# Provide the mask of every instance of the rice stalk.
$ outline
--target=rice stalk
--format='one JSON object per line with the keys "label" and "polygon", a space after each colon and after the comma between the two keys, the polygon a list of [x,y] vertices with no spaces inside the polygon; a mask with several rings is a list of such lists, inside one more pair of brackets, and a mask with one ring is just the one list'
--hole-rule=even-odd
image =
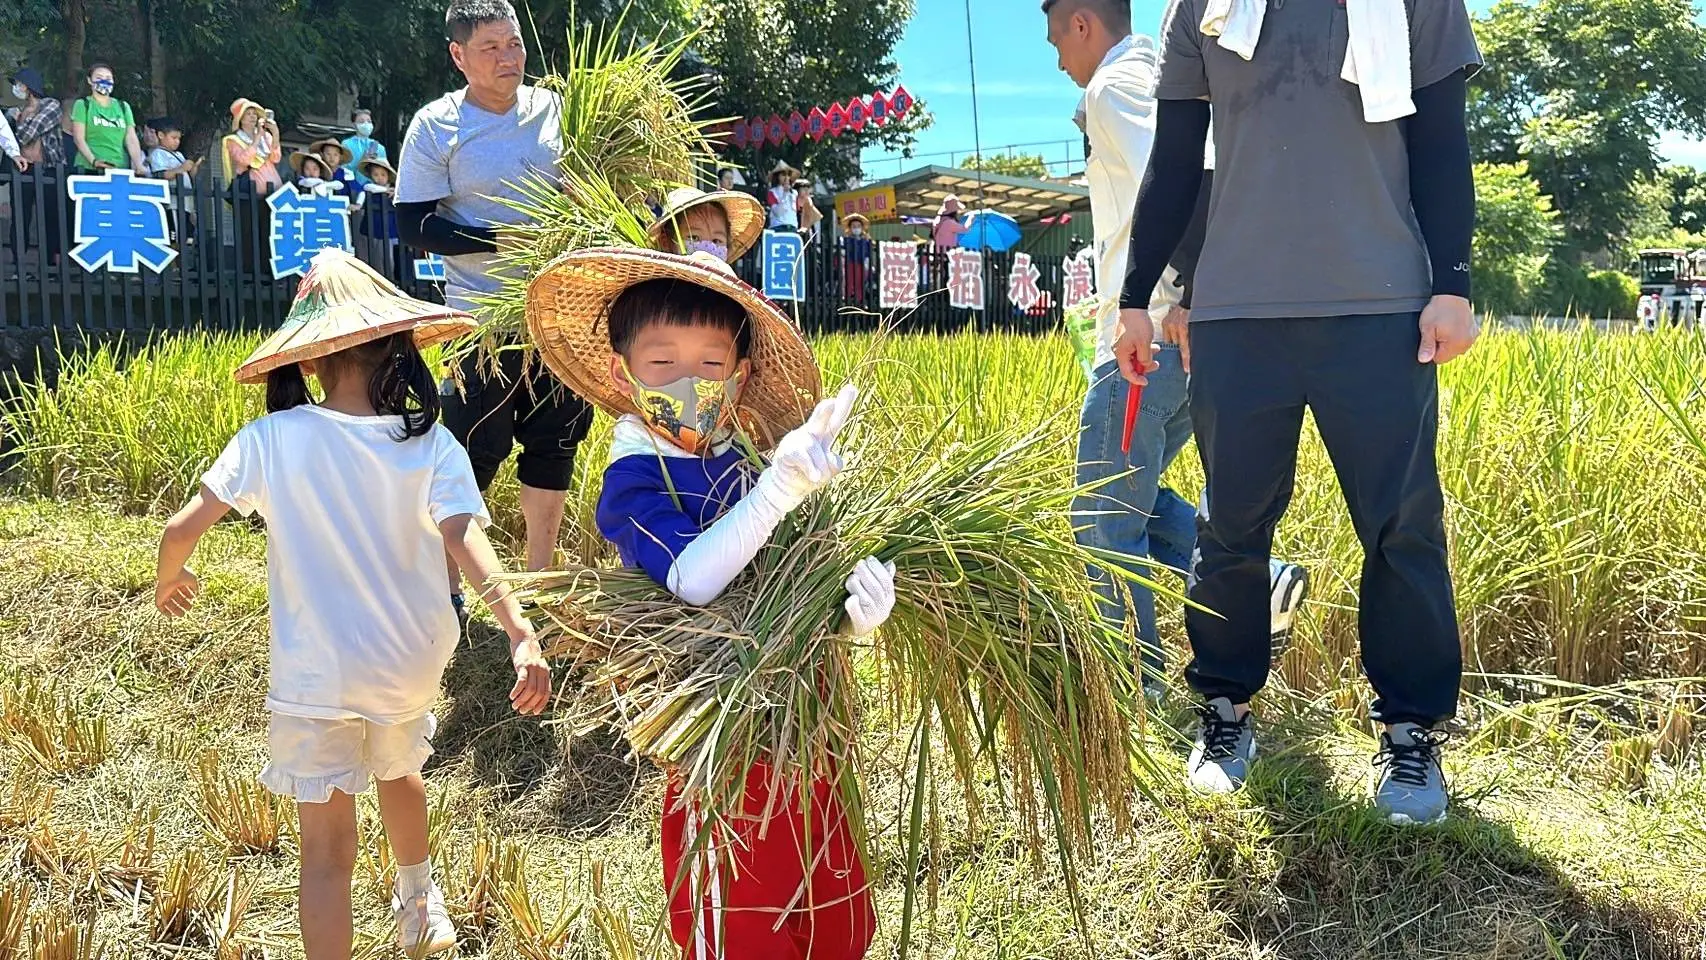
{"label": "rice stalk", "polygon": [[155,842],[154,811],[149,811],[141,820],[131,825],[119,845],[116,856],[98,856],[95,878],[104,893],[112,899],[121,903],[138,903],[160,876],[160,872],[154,865]]}
{"label": "rice stalk", "polygon": [[628,911],[625,905],[619,906],[614,904],[606,897],[604,880],[605,866],[604,861],[594,860],[591,865],[591,886],[593,907],[591,917],[592,924],[606,952],[612,960],[639,960],[646,955],[633,931]]}
{"label": "rice stalk", "polygon": [[20,882],[11,883],[0,889],[0,960],[20,960],[24,957],[25,935],[28,923],[28,914],[31,897],[30,887]]}
{"label": "rice stalk", "polygon": [[566,884],[562,902],[554,913],[546,916],[530,889],[528,856],[524,846],[518,842],[505,842],[501,851],[497,871],[498,895],[508,914],[507,925],[516,950],[527,960],[560,960],[572,937],[574,926],[581,914],[581,907],[569,905]]}
{"label": "rice stalk", "polygon": [[501,889],[501,839],[483,820],[476,825],[470,848],[470,858],[465,870],[448,873],[446,894],[447,904],[461,926],[483,932],[491,930],[499,924]]}
{"label": "rice stalk", "polygon": [[211,879],[213,867],[204,854],[192,849],[185,851],[168,865],[162,881],[156,889],[149,910],[149,938],[156,942],[183,946],[196,931],[199,912],[204,903],[203,890]]}
{"label": "rice stalk", "polygon": [[25,836],[24,861],[52,886],[78,891],[86,891],[96,872],[97,856],[86,829],[61,837],[55,831],[51,821],[42,819]]}
{"label": "rice stalk", "polygon": [[222,770],[218,753],[209,749],[203,753],[197,768],[198,812],[211,831],[223,840],[231,851],[241,853],[269,853],[277,849],[283,819],[279,801],[253,778],[232,775]]}
{"label": "rice stalk", "polygon": [[65,903],[49,906],[31,920],[31,960],[98,960],[103,954],[103,948],[97,944],[95,937],[95,917],[91,914],[75,918]]}
{"label": "rice stalk", "polygon": [[23,681],[12,678],[0,687],[0,733],[43,771],[60,774],[78,771],[98,765],[111,753],[112,745],[106,719],[101,713],[87,710],[59,692],[54,684],[44,684],[33,678]]}
{"label": "rice stalk", "polygon": [[219,894],[217,888],[209,893],[204,906],[208,937],[214,949],[215,960],[244,960],[249,955],[240,938],[240,931],[249,914],[254,893],[254,880],[241,876],[234,867],[222,885],[223,897]]}
{"label": "rice stalk", "polygon": [[43,781],[33,768],[21,768],[12,776],[5,795],[0,798],[0,831],[6,831],[30,828],[47,816],[52,809],[57,792],[54,786]]}

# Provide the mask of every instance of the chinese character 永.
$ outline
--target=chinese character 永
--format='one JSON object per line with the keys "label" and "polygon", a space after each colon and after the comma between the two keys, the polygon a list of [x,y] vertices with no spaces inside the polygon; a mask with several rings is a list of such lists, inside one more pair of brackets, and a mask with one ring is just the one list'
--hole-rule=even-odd
{"label": "chinese character \u6c38", "polygon": [[104,266],[110,272],[137,273],[142,263],[158,274],[178,255],[170,246],[166,207],[169,197],[168,181],[135,178],[129,170],[112,169],[101,175],[80,175],[67,178],[68,194],[74,201],[74,228],[77,245],[70,250],[71,257],[86,270],[92,272]]}
{"label": "chinese character \u6c38", "polygon": [[267,198],[267,204],[272,210],[270,245],[272,271],[275,278],[303,274],[315,253],[329,247],[351,250],[347,197],[339,196],[302,195],[292,186],[286,185]]}
{"label": "chinese character \u6c38", "polygon": [[1008,280],[1008,300],[1022,311],[1029,312],[1045,297],[1039,286],[1040,272],[1028,253],[1020,252],[1014,255],[1011,271]]}

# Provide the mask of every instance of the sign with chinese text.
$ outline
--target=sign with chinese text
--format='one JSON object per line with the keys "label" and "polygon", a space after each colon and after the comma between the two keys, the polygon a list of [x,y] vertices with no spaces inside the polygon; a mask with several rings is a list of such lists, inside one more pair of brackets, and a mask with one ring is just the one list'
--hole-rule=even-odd
{"label": "sign with chinese text", "polygon": [[130,170],[110,169],[99,175],[78,175],[67,178],[67,190],[74,203],[74,246],[69,252],[74,261],[91,273],[103,268],[118,273],[138,273],[142,264],[159,274],[178,254],[171,246],[166,208],[169,198],[169,182],[162,180],[135,178]]}
{"label": "sign with chinese text", "polygon": [[895,192],[892,185],[871,187],[837,194],[835,202],[837,212],[842,219],[852,214],[860,214],[873,222],[898,219]]}
{"label": "sign with chinese text", "polygon": [[424,257],[413,261],[414,276],[417,281],[428,282],[443,282],[445,278],[445,264],[440,254],[430,253]]}
{"label": "sign with chinese text", "polygon": [[1030,254],[1023,252],[1014,253],[1012,265],[1008,279],[1008,299],[1011,304],[1028,313],[1045,299],[1045,293],[1039,287],[1040,271],[1032,261]]}
{"label": "sign with chinese text", "polygon": [[766,230],[763,235],[762,252],[763,280],[762,293],[772,300],[801,301],[805,299],[806,277],[806,262],[804,256],[804,238],[796,232]]}
{"label": "sign with chinese text", "polygon": [[879,306],[884,309],[910,308],[918,303],[919,263],[915,244],[901,241],[885,241],[878,244],[879,252]]}
{"label": "sign with chinese text", "polygon": [[302,194],[294,186],[284,185],[266,199],[266,204],[272,209],[270,244],[271,269],[275,278],[305,274],[315,253],[330,246],[352,251],[348,198],[341,195]]}
{"label": "sign with chinese text", "polygon": [[949,271],[948,290],[950,306],[955,309],[982,310],[984,305],[983,257],[981,251],[955,247],[947,251]]}

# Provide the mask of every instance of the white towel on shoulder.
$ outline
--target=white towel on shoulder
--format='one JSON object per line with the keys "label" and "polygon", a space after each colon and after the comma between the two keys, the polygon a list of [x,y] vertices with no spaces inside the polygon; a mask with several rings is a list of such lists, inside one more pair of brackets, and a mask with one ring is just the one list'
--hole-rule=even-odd
{"label": "white towel on shoulder", "polygon": [[[1404,0],[1345,0],[1349,40],[1340,78],[1359,86],[1366,121],[1372,123],[1388,122],[1413,114],[1410,36]],[[1217,37],[1219,45],[1247,60],[1253,58],[1261,33],[1268,0],[1207,0],[1200,26],[1203,36]]]}

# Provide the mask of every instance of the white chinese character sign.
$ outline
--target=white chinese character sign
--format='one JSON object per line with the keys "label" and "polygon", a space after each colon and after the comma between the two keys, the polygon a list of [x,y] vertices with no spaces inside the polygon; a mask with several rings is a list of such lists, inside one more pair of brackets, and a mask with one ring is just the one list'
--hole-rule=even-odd
{"label": "white chinese character sign", "polygon": [[762,293],[771,300],[801,301],[805,299],[806,267],[804,256],[804,238],[796,232],[766,230],[763,235],[762,254]]}
{"label": "white chinese character sign", "polygon": [[1063,306],[1071,307],[1091,298],[1094,294],[1094,261],[1088,248],[1076,257],[1068,257],[1063,260]]}
{"label": "white chinese character sign", "polygon": [[1046,300],[1046,294],[1039,288],[1040,271],[1033,262],[1029,253],[1019,252],[1014,254],[1012,265],[1008,280],[1008,298],[1010,303],[1027,313]]}
{"label": "white chinese character sign", "polygon": [[883,309],[911,308],[918,300],[919,275],[919,264],[915,245],[909,242],[895,241],[883,241],[878,244],[879,266],[879,306]]}
{"label": "white chinese character sign", "polygon": [[949,272],[948,287],[950,306],[956,309],[982,310],[984,305],[984,291],[983,260],[981,251],[958,248],[953,248],[948,251]]}
{"label": "white chinese character sign", "polygon": [[305,274],[315,253],[330,246],[352,251],[348,213],[350,201],[342,195],[327,196],[300,193],[294,186],[285,185],[267,198],[267,204],[272,211],[270,245],[271,267],[274,278]]}
{"label": "white chinese character sign", "polygon": [[74,237],[77,242],[69,254],[84,270],[92,272],[104,268],[112,272],[137,274],[143,264],[159,274],[178,254],[170,245],[166,206],[170,198],[168,181],[138,178],[127,170],[110,169],[99,175],[78,175],[67,178],[68,193],[74,202]]}
{"label": "white chinese character sign", "polygon": [[444,282],[446,276],[444,259],[437,253],[429,253],[424,257],[413,261],[414,276],[417,281],[428,282]]}

